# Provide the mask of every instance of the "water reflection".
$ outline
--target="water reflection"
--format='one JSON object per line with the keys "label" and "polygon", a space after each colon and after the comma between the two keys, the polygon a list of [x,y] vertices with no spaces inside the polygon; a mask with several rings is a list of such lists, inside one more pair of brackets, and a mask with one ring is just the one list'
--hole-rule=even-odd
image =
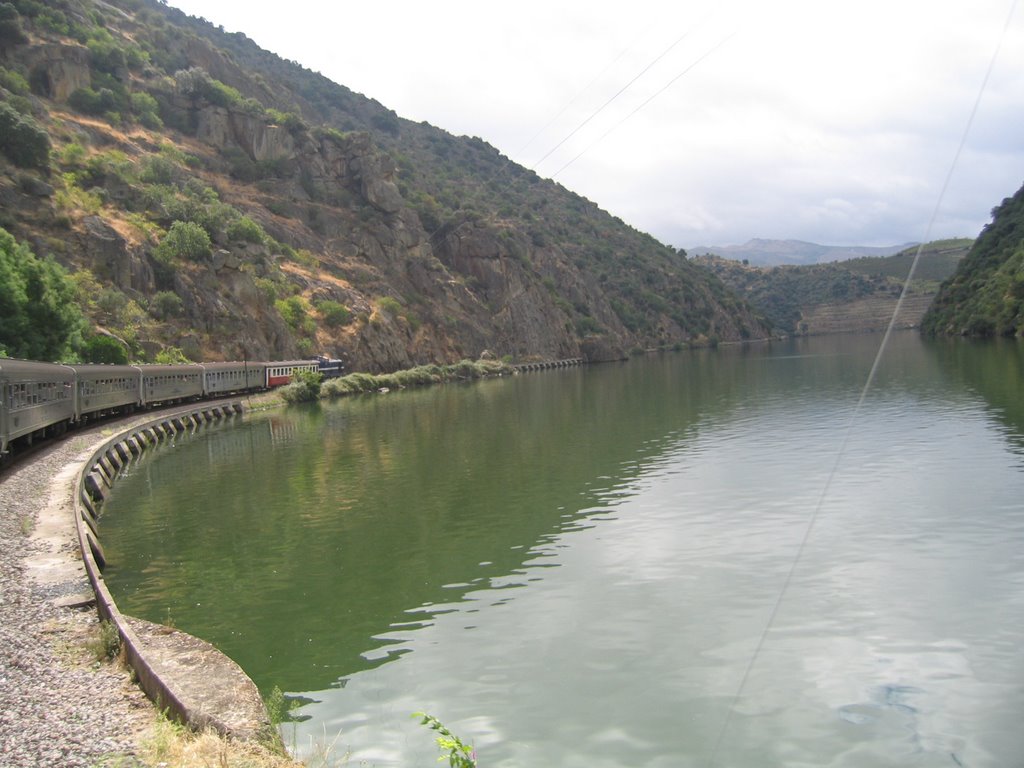
{"label": "water reflection", "polygon": [[[296,743],[342,734],[342,751],[378,766],[432,763],[434,747],[409,714],[431,710],[476,742],[488,765],[707,765],[729,707],[737,705],[718,755],[719,765],[1000,765],[1024,748],[1010,720],[1024,715],[1016,634],[1024,622],[1024,488],[1018,455],[1007,460],[1006,443],[1020,450],[1020,383],[984,384],[1007,364],[923,343],[915,337],[896,337],[858,420],[849,422],[879,338],[853,337],[659,357],[645,361],[383,396],[251,419],[238,429],[212,431],[145,460],[116,492],[103,521],[113,585],[125,610],[159,620],[169,611],[177,624],[222,646],[265,688],[276,684],[304,700]],[[789,584],[740,700],[736,690],[781,591]],[[811,512],[821,504],[820,518],[791,582],[786,582]]]}

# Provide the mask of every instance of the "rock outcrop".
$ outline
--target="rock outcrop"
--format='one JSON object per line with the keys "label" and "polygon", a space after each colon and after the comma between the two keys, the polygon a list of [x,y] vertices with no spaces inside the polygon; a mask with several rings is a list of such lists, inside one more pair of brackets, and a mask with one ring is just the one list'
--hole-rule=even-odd
{"label": "rock outcrop", "polygon": [[[31,172],[0,166],[0,199],[7,227],[39,253],[83,274],[79,283],[96,294],[84,299],[92,324],[129,341],[138,357],[173,345],[198,358],[292,358],[322,352],[345,359],[351,368],[381,372],[423,363],[448,363],[486,351],[518,359],[620,359],[629,349],[764,336],[768,331],[742,303],[724,296],[684,256],[623,224],[584,199],[513,164],[479,138],[453,137],[431,126],[403,120],[382,105],[261,50],[243,36],[226,34],[154,0],[112,1],[100,10],[82,0],[64,0],[63,9],[75,34],[65,34],[29,12],[17,19],[26,32],[1,51],[6,66],[29,75],[33,96],[22,105],[50,136],[50,168]],[[169,232],[200,227],[211,242],[194,250],[165,248]],[[79,98],[67,100],[80,89],[96,89]]]}
{"label": "rock outcrop", "polygon": [[91,87],[90,61],[88,48],[80,45],[62,43],[47,43],[29,47],[22,55],[30,80],[40,95],[63,104],[75,90]]}

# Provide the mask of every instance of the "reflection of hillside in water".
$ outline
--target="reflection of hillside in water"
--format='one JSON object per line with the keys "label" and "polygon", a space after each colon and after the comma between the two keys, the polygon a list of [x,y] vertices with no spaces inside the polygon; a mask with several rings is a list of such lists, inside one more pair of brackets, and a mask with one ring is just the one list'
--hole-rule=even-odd
{"label": "reflection of hillside in water", "polygon": [[1006,437],[1016,452],[1024,454],[1024,398],[1020,397],[1024,389],[1024,339],[1001,338],[985,340],[955,339],[936,339],[928,343],[928,350],[941,367],[943,375],[962,384],[983,398],[992,414],[1007,427]]}
{"label": "reflection of hillside in water", "polygon": [[430,619],[429,607],[499,581],[506,591],[528,580],[538,545],[623,491],[661,453],[695,429],[700,419],[716,419],[742,397],[741,354],[693,353],[627,366],[612,365],[363,398],[317,408],[281,410],[146,458],[118,488],[106,514],[113,568],[108,576],[127,612],[158,620],[167,618],[222,647],[262,684],[309,690],[330,685],[340,674],[374,666],[388,658],[381,635],[397,624]]}
{"label": "reflection of hillside in water", "polygon": [[[672,354],[640,361],[358,398],[316,407],[255,414],[236,428],[215,431],[146,459],[116,491],[105,517],[105,544],[113,567],[108,577],[125,611],[158,621],[170,615],[177,625],[215,643],[243,666],[263,688],[277,684],[288,690],[318,690],[354,672],[380,665],[406,650],[387,633],[426,624],[469,592],[500,590],[499,600],[509,600],[553,561],[547,555],[553,538],[594,524],[663,459],[699,434],[771,409],[774,429],[786,430],[786,414],[805,407],[818,408],[824,430],[843,428],[882,337],[875,335]],[[878,379],[890,394],[925,399],[929,385],[942,388],[943,370],[933,357],[921,356],[917,334],[896,335]]]}

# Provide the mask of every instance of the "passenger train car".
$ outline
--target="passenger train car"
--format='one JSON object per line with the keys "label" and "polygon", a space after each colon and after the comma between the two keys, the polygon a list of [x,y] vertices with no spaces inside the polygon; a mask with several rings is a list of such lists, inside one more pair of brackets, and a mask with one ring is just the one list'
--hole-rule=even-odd
{"label": "passenger train car", "polygon": [[129,413],[140,408],[262,390],[290,383],[296,371],[322,372],[325,376],[340,375],[340,361],[325,358],[277,362],[236,362],[170,365],[66,365],[0,358],[0,458],[8,457],[19,446],[30,446],[34,440],[63,434],[68,428],[108,414]]}

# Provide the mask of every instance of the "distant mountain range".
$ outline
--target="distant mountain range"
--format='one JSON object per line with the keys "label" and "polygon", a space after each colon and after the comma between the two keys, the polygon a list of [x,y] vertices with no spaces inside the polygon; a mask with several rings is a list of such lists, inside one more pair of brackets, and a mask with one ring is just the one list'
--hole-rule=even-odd
{"label": "distant mountain range", "polygon": [[910,243],[880,247],[858,246],[831,246],[796,240],[779,240],[755,238],[742,245],[710,246],[697,246],[687,249],[689,257],[711,254],[737,261],[747,260],[750,264],[759,266],[806,265],[840,261],[861,257],[883,257],[893,255],[918,244]]}

